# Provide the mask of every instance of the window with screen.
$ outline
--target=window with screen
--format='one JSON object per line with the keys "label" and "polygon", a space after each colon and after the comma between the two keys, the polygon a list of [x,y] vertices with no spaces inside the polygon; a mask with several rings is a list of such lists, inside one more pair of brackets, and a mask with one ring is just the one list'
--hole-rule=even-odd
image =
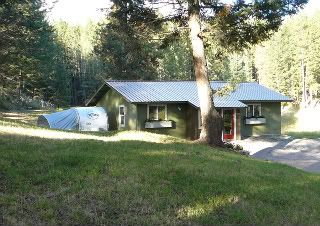
{"label": "window with screen", "polygon": [[119,123],[120,127],[125,127],[125,106],[121,105],[120,107],[119,105]]}
{"label": "window with screen", "polygon": [[148,108],[148,119],[151,120],[167,120],[167,110],[166,105],[149,105]]}
{"label": "window with screen", "polygon": [[260,117],[262,116],[261,109],[261,104],[247,104],[248,107],[247,108],[246,117],[249,118],[256,117]]}
{"label": "window with screen", "polygon": [[201,129],[202,127],[202,123],[201,112],[199,108],[198,113],[198,129]]}

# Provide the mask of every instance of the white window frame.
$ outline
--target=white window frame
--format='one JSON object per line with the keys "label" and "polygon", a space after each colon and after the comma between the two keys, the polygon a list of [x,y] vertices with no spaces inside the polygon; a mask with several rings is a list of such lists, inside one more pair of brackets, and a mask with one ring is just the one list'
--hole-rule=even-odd
{"label": "white window frame", "polygon": [[[119,120],[118,118],[119,122],[119,126],[121,127],[125,127],[126,121],[126,107],[123,105],[119,105]],[[123,124],[121,124],[121,118],[123,115],[124,120],[123,119]],[[123,108],[123,114],[122,116],[121,113],[120,109]]]}
{"label": "white window frame", "polygon": [[261,103],[251,103],[246,105],[248,106],[246,109],[246,117],[248,117],[248,109],[249,105],[252,105],[253,106],[252,111],[253,115],[255,111],[255,106],[260,106],[259,111],[259,116],[253,116],[255,115],[251,116],[254,118],[255,117],[261,117],[262,115],[262,110]]}
{"label": "white window frame", "polygon": [[167,105],[165,104],[157,104],[153,105],[147,105],[147,118],[149,121],[149,107],[157,107],[157,119],[153,119],[155,120],[159,120],[159,112],[158,107],[165,107],[165,119],[163,120],[167,120]]}
{"label": "white window frame", "polygon": [[234,114],[233,112],[234,118],[234,140],[237,140],[237,110],[238,109],[234,108]]}
{"label": "white window frame", "polygon": [[202,129],[202,124],[201,111],[202,110],[198,109],[198,129]]}

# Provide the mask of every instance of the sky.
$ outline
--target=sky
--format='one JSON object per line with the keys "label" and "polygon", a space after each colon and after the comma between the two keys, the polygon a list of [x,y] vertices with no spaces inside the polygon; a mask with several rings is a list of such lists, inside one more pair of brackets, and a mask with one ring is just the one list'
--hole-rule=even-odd
{"label": "sky", "polygon": [[[109,0],[51,0],[45,0],[49,7],[53,7],[49,15],[49,20],[52,21],[61,19],[68,22],[72,24],[80,24],[78,25],[84,24],[90,19],[94,21],[100,20],[105,14],[98,9],[104,8],[108,8],[111,4]],[[307,14],[311,14],[316,11],[320,9],[320,0],[309,0],[309,2],[306,6],[304,10]],[[232,0],[225,0],[229,2],[232,2]]]}
{"label": "sky", "polygon": [[61,19],[68,22],[72,24],[84,24],[90,19],[94,21],[99,21],[103,16],[105,14],[98,9],[111,7],[109,0],[57,0],[59,1],[53,0],[45,0],[48,6],[48,7],[52,7],[51,11],[49,14],[49,20],[52,21]]}

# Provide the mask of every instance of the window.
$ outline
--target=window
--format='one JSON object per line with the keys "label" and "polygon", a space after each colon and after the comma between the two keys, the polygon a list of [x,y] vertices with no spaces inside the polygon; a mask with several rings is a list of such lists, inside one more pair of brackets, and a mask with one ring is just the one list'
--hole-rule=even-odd
{"label": "window", "polygon": [[167,120],[167,109],[166,105],[148,105],[148,119],[151,120]]}
{"label": "window", "polygon": [[201,129],[202,127],[201,113],[200,108],[198,111],[198,129]]}
{"label": "window", "polygon": [[261,111],[261,104],[250,104],[246,105],[249,107],[247,107],[246,116],[248,118],[256,117],[260,117],[262,116]]}
{"label": "window", "polygon": [[119,108],[119,123],[120,127],[125,127],[125,112],[126,114],[125,110],[125,106],[124,105],[120,105]]}

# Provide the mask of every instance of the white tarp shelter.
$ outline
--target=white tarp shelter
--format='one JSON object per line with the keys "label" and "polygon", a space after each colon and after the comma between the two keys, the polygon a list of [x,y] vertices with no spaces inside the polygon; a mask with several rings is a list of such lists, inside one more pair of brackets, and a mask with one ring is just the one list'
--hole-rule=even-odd
{"label": "white tarp shelter", "polygon": [[108,119],[106,111],[101,107],[76,107],[70,109],[50,114],[45,114],[38,117],[38,123],[37,121],[38,126],[51,128],[54,129],[70,130],[89,131],[108,131]]}

